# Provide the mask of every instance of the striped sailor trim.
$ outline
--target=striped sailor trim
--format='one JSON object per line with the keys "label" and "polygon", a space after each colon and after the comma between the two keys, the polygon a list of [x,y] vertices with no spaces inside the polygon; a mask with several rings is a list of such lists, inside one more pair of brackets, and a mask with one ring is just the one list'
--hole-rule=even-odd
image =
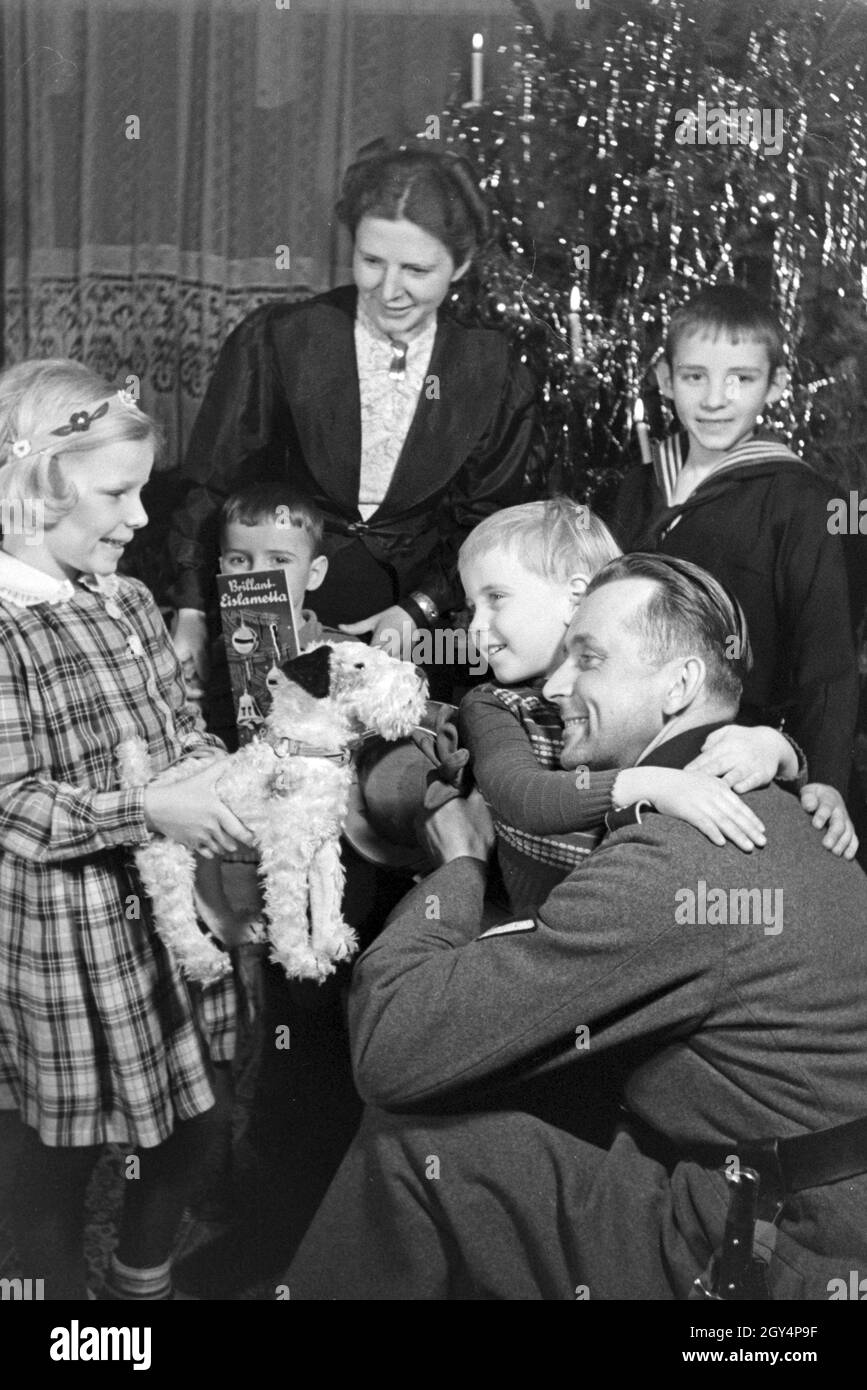
{"label": "striped sailor trim", "polygon": [[[727,453],[703,480],[705,482],[735,468],[771,461],[793,461],[806,468],[810,467],[785,445],[773,440],[753,439],[739,445]],[[685,463],[684,452],[685,435],[679,434],[652,441],[652,455],[655,480],[669,507],[673,505],[673,494],[678,476]]]}
{"label": "striped sailor trim", "polygon": [[671,505],[678,474],[683,466],[683,449],[680,435],[672,435],[659,440],[651,440],[652,464],[657,485],[665,498],[667,507]]}

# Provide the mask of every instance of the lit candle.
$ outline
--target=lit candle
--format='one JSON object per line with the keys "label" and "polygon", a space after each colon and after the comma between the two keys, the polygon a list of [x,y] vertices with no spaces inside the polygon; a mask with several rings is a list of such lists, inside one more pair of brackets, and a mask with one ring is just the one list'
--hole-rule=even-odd
{"label": "lit candle", "polygon": [[581,292],[577,285],[572,288],[570,296],[569,327],[571,348],[573,360],[576,364],[583,360],[584,353],[582,332],[579,311],[581,304]]}
{"label": "lit candle", "polygon": [[633,416],[633,420],[639,445],[642,460],[643,464],[652,464],[652,453],[649,429],[645,421],[645,410],[643,400],[640,395],[636,401]]}
{"label": "lit candle", "polygon": [[472,38],[471,75],[471,102],[476,105],[481,104],[483,97],[483,34],[476,32]]}

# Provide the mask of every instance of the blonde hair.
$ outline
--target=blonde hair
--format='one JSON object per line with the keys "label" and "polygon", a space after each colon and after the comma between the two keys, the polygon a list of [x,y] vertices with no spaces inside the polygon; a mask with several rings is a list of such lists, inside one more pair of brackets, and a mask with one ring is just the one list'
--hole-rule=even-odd
{"label": "blonde hair", "polygon": [[[78,491],[60,467],[59,456],[83,454],[104,445],[126,441],[150,441],[158,451],[163,439],[158,424],[134,405],[126,405],[116,398],[116,390],[92,369],[70,359],[25,360],[0,374],[0,500],[24,505],[38,498],[44,501],[46,525],[51,525],[70,512],[78,502]],[[50,449],[20,458],[13,456],[12,447],[16,440],[39,438],[42,443],[48,433],[66,424],[74,413],[92,410],[105,400],[112,400],[108,412],[86,429],[52,439]]]}
{"label": "blonde hair", "polygon": [[565,497],[557,497],[552,499],[527,503],[500,510],[486,518],[473,529],[461,546],[458,561],[460,569],[499,549],[507,551],[527,569],[545,578],[565,583],[576,573],[594,574],[611,560],[620,556],[621,552],[606,525],[586,506]]}

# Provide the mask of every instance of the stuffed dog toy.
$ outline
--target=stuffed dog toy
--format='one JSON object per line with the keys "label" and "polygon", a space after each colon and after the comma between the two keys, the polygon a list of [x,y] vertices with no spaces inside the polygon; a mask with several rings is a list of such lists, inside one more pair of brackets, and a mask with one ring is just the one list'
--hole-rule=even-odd
{"label": "stuffed dog toy", "polygon": [[[426,687],[415,666],[357,642],[316,645],[284,665],[262,736],[225,760],[225,771],[216,784],[219,796],[257,837],[267,925],[256,928],[270,943],[270,958],[281,965],[289,978],[325,980],[339,961],[351,955],[358,942],[340,912],[344,879],[339,845],[352,779],[352,751],[369,732],[391,741],[406,736],[419,722],[426,707]],[[225,898],[203,909],[196,892],[196,856],[184,846],[157,836],[135,852],[136,866],[153,905],[156,929],[187,977],[206,983],[218,979],[230,969],[229,957],[197,925],[197,900],[202,918],[227,920],[232,914]],[[141,738],[126,740],[117,751],[121,786],[145,786],[151,779],[147,747]],[[173,781],[202,769],[200,763],[166,771],[159,780]]]}

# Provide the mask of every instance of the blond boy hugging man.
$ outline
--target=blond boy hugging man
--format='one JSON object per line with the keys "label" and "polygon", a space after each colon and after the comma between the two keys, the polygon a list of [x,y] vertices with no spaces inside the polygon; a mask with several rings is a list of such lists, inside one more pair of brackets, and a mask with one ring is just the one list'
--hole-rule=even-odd
{"label": "blond boy hugging man", "polygon": [[[710,734],[702,754],[684,769],[653,766],[611,770],[559,770],[565,730],[558,709],[541,694],[545,678],[562,663],[566,629],[591,577],[620,552],[606,526],[585,507],[562,498],[503,509],[475,527],[460,549],[459,563],[462,582],[473,614],[470,633],[496,679],[469,692],[460,711],[462,738],[471,751],[476,781],[494,816],[499,864],[511,912],[532,912],[625,815],[641,818],[641,805],[691,822],[718,846],[729,839],[746,853],[765,842],[763,824],[738,795],[778,778],[803,786],[807,772],[792,743],[772,728],[729,725]],[[836,853],[852,857],[857,846],[849,819],[836,814],[823,842]],[[700,769],[704,761],[711,762],[714,775]],[[572,743],[580,730],[568,729]]]}

